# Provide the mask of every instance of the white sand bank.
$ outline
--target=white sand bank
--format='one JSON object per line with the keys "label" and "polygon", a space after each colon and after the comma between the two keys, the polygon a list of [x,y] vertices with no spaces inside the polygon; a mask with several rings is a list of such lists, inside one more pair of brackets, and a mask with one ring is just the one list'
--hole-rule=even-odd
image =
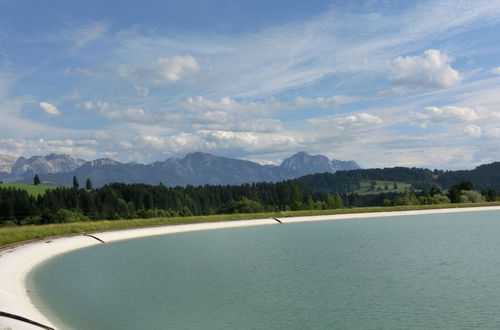
{"label": "white sand bank", "polygon": [[[70,251],[102,243],[92,237],[84,236],[72,236],[43,241],[19,246],[11,249],[0,251],[0,311],[22,316],[51,327],[56,327],[50,321],[35,308],[28,297],[25,285],[26,276],[32,268],[54,256]],[[263,225],[277,225],[277,221],[270,219],[220,222],[154,227],[115,231],[97,233],[92,235],[106,242],[112,242],[120,240],[193,231]],[[427,210],[345,214],[335,215],[282,218],[279,220],[284,224],[302,222],[383,217],[411,215],[500,210],[500,206],[493,207],[484,207],[462,208]],[[41,329],[41,328],[22,322],[4,317],[0,317],[0,330],[9,329]]]}

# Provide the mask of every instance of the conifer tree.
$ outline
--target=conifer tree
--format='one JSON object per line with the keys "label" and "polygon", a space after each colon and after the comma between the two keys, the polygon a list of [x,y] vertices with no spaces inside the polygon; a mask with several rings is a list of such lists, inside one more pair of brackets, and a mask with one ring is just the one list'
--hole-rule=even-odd
{"label": "conifer tree", "polygon": [[75,177],[77,176],[73,176],[73,187],[74,189],[78,189],[79,187],[79,183],[77,178]]}
{"label": "conifer tree", "polygon": [[37,173],[34,177],[34,185],[39,185],[41,182],[39,177]]}
{"label": "conifer tree", "polygon": [[91,180],[88,178],[87,177],[86,184],[86,189],[88,190],[92,190],[93,188],[93,186]]}

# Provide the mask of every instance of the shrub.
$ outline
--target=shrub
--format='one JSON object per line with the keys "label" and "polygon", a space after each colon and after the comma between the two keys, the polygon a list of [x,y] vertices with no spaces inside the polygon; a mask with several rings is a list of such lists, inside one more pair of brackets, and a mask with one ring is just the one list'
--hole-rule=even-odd
{"label": "shrub", "polygon": [[472,202],[470,203],[484,202],[485,198],[478,191],[472,190],[462,190],[460,193],[459,200],[461,203],[465,203]]}

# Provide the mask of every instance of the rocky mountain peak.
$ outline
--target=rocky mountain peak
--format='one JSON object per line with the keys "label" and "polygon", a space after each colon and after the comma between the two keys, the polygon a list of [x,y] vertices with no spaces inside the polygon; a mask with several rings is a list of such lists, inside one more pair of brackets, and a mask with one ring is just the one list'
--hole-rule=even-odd
{"label": "rocky mountain peak", "polygon": [[94,160],[85,162],[85,165],[88,166],[95,167],[104,166],[117,165],[122,164],[110,158],[102,158]]}
{"label": "rocky mountain peak", "polygon": [[83,165],[85,161],[72,156],[66,155],[50,154],[46,156],[34,156],[27,159],[23,157],[18,158],[12,166],[11,173],[14,175],[30,175],[35,174],[58,173],[63,173],[72,171]]}
{"label": "rocky mountain peak", "polygon": [[319,170],[330,171],[330,162],[328,158],[324,156],[320,155],[312,156],[307,153],[302,151],[297,153],[286,159],[282,162],[281,166],[283,169],[296,170],[301,171],[311,167],[311,166],[315,168],[315,170]]}
{"label": "rocky mountain peak", "polygon": [[219,162],[226,159],[225,158],[216,156],[215,156],[211,154],[200,152],[195,152],[187,155],[182,159],[179,162],[184,166],[186,166],[194,169],[195,168],[202,168],[206,167],[215,162]]}
{"label": "rocky mountain peak", "polygon": [[7,155],[0,155],[0,172],[10,173],[15,162],[17,158],[13,156]]}
{"label": "rocky mountain peak", "polygon": [[311,155],[306,152],[301,151],[284,160],[280,166],[282,170],[286,171],[288,176],[296,177],[311,174],[329,172],[333,173],[339,170],[347,170],[361,168],[353,161],[340,161],[334,159],[330,161],[326,156],[320,155]]}

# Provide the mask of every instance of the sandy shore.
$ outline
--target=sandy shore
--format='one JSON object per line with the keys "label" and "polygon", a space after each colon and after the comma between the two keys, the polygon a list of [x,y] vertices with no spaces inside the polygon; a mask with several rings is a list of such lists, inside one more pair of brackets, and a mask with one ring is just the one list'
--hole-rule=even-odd
{"label": "sandy shore", "polygon": [[[37,310],[30,301],[25,284],[26,275],[37,265],[56,255],[102,243],[91,236],[79,236],[65,237],[23,245],[10,249],[0,251],[0,311],[22,316],[50,327],[56,326]],[[94,236],[106,242],[111,242],[142,237],[196,231],[264,225],[278,225],[277,221],[270,219],[249,220],[205,223],[144,228],[96,233]],[[313,221],[322,221],[400,216],[413,215],[500,210],[500,205],[491,207],[482,207],[424,210],[345,214],[318,216],[279,218],[283,224]],[[19,321],[0,316],[0,330],[9,329],[41,329],[41,328]]]}

